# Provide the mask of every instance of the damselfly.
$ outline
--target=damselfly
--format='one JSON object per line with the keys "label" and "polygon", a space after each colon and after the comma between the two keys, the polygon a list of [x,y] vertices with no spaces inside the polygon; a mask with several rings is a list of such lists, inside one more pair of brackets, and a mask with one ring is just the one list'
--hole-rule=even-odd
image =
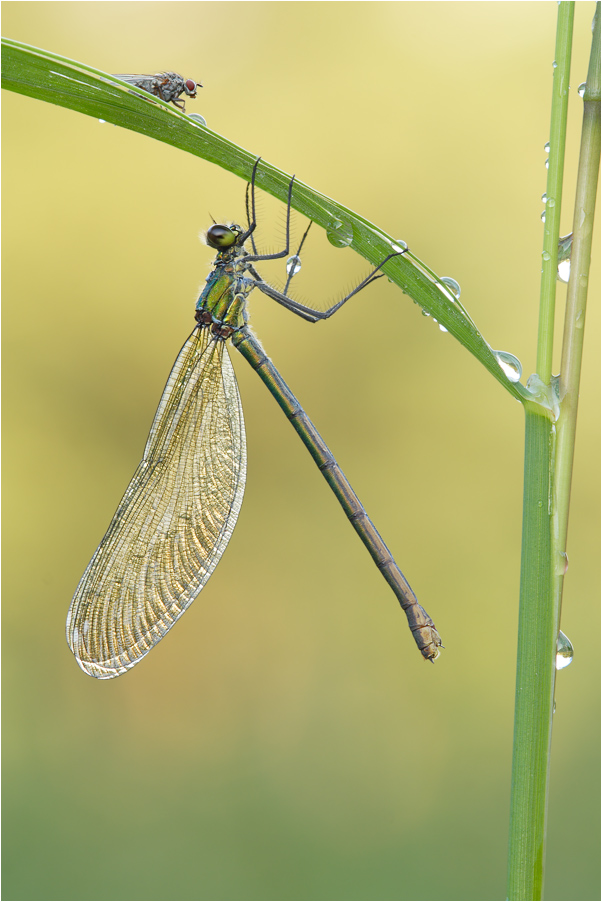
{"label": "damselfly", "polygon": [[196,98],[197,87],[202,87],[201,83],[190,79],[185,79],[180,75],[174,72],[165,72],[152,75],[139,75],[119,74],[115,77],[134,85],[149,93],[153,94],[166,102],[171,102],[185,112],[185,100],[178,100],[183,93],[192,98]]}
{"label": "damselfly", "polygon": [[[347,296],[323,312],[294,301],[287,293],[309,226],[296,253],[287,261],[288,279],[283,293],[265,283],[253,265],[259,261],[283,258],[289,253],[291,204],[294,176],[289,185],[285,249],[278,253],[258,255],[254,239],[257,160],[252,173],[250,211],[247,187],[247,226],[214,224],[207,230],[206,241],[218,254],[196,306],[196,326],[180,352],[166,384],[141,461],[102,540],[77,587],[67,618],[67,640],[82,670],[101,680],[118,676],[134,666],[162,638],[194,600],[212,574],[231,537],[242,502],[246,473],[246,447],[242,406],[232,366],[225,346],[228,339],[256,370],[300,436],[406,614],[414,638],[425,659],[435,661],[442,643],[430,617],[423,609],[325,443],[248,326],[246,305],[249,293],[256,288],[301,317],[312,322],[329,317],[360,290],[382,275],[381,266],[403,251],[391,254]],[[244,247],[250,238],[252,253]]]}

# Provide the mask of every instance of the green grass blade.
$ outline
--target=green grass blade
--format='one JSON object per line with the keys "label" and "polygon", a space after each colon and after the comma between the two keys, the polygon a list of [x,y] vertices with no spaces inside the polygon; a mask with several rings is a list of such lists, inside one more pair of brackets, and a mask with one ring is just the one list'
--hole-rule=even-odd
{"label": "green grass blade", "polygon": [[[248,181],[257,155],[234,144],[173,107],[115,79],[112,75],[52,53],[8,39],[2,39],[2,87],[47,102],[53,103],[138,132],[214,163]],[[412,254],[404,254],[389,261],[384,268],[387,277],[443,326],[476,357],[503,386],[519,401],[531,396],[521,383],[513,381],[501,367],[495,354],[463,307],[428,267]],[[349,233],[349,245],[376,267],[397,245],[395,239],[357,214],[297,180],[292,203],[293,207],[329,232]],[[286,202],[290,175],[263,161],[255,181],[261,189]]]}

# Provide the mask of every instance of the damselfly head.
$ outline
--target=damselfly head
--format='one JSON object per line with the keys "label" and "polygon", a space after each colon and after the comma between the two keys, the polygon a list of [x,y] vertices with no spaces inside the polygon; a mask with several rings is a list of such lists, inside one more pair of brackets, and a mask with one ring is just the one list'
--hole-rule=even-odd
{"label": "damselfly head", "polygon": [[221,250],[229,248],[235,245],[242,232],[241,227],[233,223],[231,226],[214,224],[207,231],[205,236],[207,244],[214,249]]}

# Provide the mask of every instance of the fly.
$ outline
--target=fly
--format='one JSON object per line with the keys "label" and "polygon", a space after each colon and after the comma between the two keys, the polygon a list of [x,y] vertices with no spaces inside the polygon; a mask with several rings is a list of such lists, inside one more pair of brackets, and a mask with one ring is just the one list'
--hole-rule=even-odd
{"label": "fly", "polygon": [[154,95],[166,102],[171,102],[181,110],[185,112],[185,99],[179,100],[180,95],[184,94],[193,99],[197,96],[197,88],[203,85],[191,79],[185,79],[180,75],[174,72],[164,72],[153,75],[136,75],[120,74],[115,77],[138,87],[150,94]]}

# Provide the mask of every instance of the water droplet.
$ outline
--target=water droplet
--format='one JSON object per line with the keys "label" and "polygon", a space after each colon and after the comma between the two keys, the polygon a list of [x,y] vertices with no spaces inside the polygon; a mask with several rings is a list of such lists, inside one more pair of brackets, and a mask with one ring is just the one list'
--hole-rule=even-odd
{"label": "water droplet", "polygon": [[448,331],[445,327],[440,324],[438,320],[434,317],[433,316],[432,320],[434,324],[438,325],[440,331],[444,332],[448,332]]}
{"label": "water droplet", "polygon": [[550,144],[551,143],[547,142],[546,143],[544,146],[544,151],[545,153],[549,153],[550,151]]}
{"label": "water droplet", "polygon": [[459,299],[461,294],[461,288],[458,282],[454,279],[450,277],[441,277],[439,281],[445,285],[451,292],[456,299]]}
{"label": "water droplet", "polygon": [[556,701],[554,698],[553,703],[553,714],[557,713],[556,712]]}
{"label": "water droplet", "polygon": [[546,251],[542,252],[542,257],[544,261],[548,262],[551,258],[550,254]]}
{"label": "water droplet", "polygon": [[546,213],[544,209],[541,214],[541,221],[545,223],[546,217]]}
{"label": "water droplet", "polygon": [[288,258],[286,262],[286,270],[289,275],[292,276],[296,275],[301,269],[301,258],[297,255],[293,255]]}
{"label": "water droplet", "polygon": [[188,118],[197,122],[205,128],[207,124],[205,118],[201,115],[196,113],[188,114]]}
{"label": "water droplet", "polygon": [[549,169],[549,157],[545,162],[545,168],[548,169]]}
{"label": "water droplet", "polygon": [[547,201],[547,206],[548,208],[552,208],[555,207],[555,199],[552,197],[550,197]]}
{"label": "water droplet", "polygon": [[565,576],[568,569],[568,556],[566,552],[559,552],[557,555],[556,565],[555,568],[557,576]]}
{"label": "water droplet", "polygon": [[493,352],[502,370],[510,382],[515,383],[520,380],[522,373],[522,365],[518,359],[513,355],[504,351],[494,351]]}
{"label": "water droplet", "polygon": [[333,219],[329,224],[326,230],[327,240],[334,246],[338,248],[346,247],[350,245],[353,239],[353,231],[352,226],[337,219]]}
{"label": "water droplet", "polygon": [[555,59],[552,64],[553,69],[557,68],[557,63]]}
{"label": "water droplet", "polygon": [[402,252],[408,250],[408,244],[403,240],[396,240],[392,245],[392,252]]}
{"label": "water droplet", "polygon": [[422,310],[422,315],[426,317],[430,317],[430,313],[427,310],[423,309]]}
{"label": "water droplet", "polygon": [[97,121],[101,124],[106,124],[106,120],[102,119],[100,119]]}
{"label": "water droplet", "polygon": [[578,94],[581,98],[582,97],[584,96],[587,85],[587,83],[583,83],[579,85],[578,90]]}
{"label": "water droplet", "polygon": [[558,399],[558,393],[552,385],[546,385],[537,374],[531,374],[528,379],[526,385],[534,400],[547,409],[551,411],[555,421],[559,415]]}
{"label": "water droplet", "polygon": [[557,276],[558,280],[565,283],[569,281],[570,273],[570,262],[572,249],[573,233],[569,233],[568,235],[559,237],[558,248],[558,272]]}
{"label": "water droplet", "polygon": [[547,201],[547,195],[548,194],[544,193],[541,198],[541,201],[545,204]]}
{"label": "water droplet", "polygon": [[564,283],[568,283],[570,276],[570,270],[571,264],[570,259],[558,262],[557,280]]}
{"label": "water droplet", "polygon": [[558,636],[557,642],[556,663],[555,661],[556,670],[561,670],[567,667],[572,663],[574,654],[573,646],[567,636],[560,630]]}

